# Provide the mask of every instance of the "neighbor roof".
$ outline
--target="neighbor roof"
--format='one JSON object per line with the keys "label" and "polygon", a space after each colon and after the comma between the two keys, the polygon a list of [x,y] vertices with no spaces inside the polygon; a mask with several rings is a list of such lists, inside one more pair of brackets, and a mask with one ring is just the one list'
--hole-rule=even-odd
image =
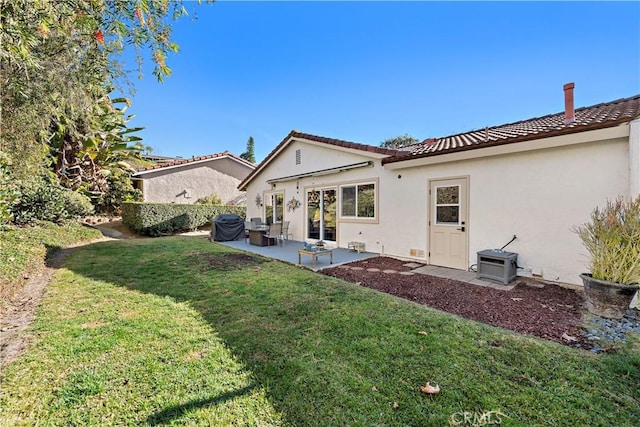
{"label": "neighbor roof", "polygon": [[383,164],[468,150],[513,143],[611,127],[636,119],[640,116],[640,95],[587,107],[575,109],[575,120],[565,125],[565,113],[563,112],[513,123],[490,127],[440,138],[434,138],[426,139],[421,143],[402,148],[404,152],[400,155],[394,155],[382,160]]}
{"label": "neighbor roof", "polygon": [[255,164],[246,160],[227,151],[224,152],[202,156],[194,157],[187,159],[176,159],[172,162],[159,164],[138,169],[136,173],[132,176],[136,176],[161,169],[175,168],[181,166],[205,161],[215,159],[229,158],[242,164],[252,169],[255,168]]}

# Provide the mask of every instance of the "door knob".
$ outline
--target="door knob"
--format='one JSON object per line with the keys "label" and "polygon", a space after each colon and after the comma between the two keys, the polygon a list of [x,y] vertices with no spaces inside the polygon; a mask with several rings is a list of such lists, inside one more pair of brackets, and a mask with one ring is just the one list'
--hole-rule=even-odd
{"label": "door knob", "polygon": [[465,232],[463,231],[465,231],[465,227],[464,226],[456,229],[459,231]]}

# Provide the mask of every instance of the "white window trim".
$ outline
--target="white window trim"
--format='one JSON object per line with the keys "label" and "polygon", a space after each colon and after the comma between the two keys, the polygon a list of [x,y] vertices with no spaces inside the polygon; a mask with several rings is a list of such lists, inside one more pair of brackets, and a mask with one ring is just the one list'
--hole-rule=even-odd
{"label": "white window trim", "polygon": [[[457,227],[461,225],[460,208],[461,210],[462,203],[460,199],[461,195],[461,186],[457,184],[453,185],[438,185],[434,187],[435,191],[433,203],[434,203],[433,216],[433,223],[439,226],[448,226]],[[437,204],[437,197],[438,189],[441,188],[453,187],[454,186],[458,188],[458,203],[450,204],[445,203],[441,204]],[[458,223],[448,222],[438,222],[437,217],[438,207],[454,207],[454,206],[459,208]]]}
{"label": "white window trim", "polygon": [[[378,180],[367,180],[361,181],[340,184],[338,187],[339,195],[339,213],[338,218],[344,222],[378,222],[379,202],[379,184]],[[361,217],[357,216],[358,207],[357,206],[358,201],[357,196],[357,186],[374,185],[374,217]],[[356,187],[356,215],[352,216],[347,216],[343,215],[342,203],[343,205],[342,189],[348,187]]]}
{"label": "white window trim", "polygon": [[[271,198],[273,196],[277,194],[282,194],[282,221],[276,221],[273,223],[278,223],[284,221],[285,209],[286,202],[285,201],[285,194],[283,190],[276,191],[269,191],[263,192],[263,210],[264,222],[267,218],[267,209],[270,207],[267,203],[267,198]],[[275,219],[275,213],[276,213],[274,204],[271,204],[272,214]]]}

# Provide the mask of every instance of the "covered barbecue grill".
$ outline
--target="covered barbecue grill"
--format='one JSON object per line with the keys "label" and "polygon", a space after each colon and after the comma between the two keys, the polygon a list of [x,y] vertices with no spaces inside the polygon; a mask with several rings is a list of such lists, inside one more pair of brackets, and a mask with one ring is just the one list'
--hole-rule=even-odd
{"label": "covered barbecue grill", "polygon": [[211,235],[214,241],[230,241],[237,240],[244,238],[245,232],[244,218],[231,214],[222,214],[211,220],[212,230],[211,228]]}

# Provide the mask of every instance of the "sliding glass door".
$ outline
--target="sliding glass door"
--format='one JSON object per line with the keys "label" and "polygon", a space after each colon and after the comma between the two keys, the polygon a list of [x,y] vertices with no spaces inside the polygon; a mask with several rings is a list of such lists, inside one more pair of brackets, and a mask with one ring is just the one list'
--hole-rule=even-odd
{"label": "sliding glass door", "polygon": [[307,238],[311,239],[328,241],[332,242],[336,242],[336,217],[337,201],[335,188],[327,188],[325,189],[315,189],[307,191]]}

